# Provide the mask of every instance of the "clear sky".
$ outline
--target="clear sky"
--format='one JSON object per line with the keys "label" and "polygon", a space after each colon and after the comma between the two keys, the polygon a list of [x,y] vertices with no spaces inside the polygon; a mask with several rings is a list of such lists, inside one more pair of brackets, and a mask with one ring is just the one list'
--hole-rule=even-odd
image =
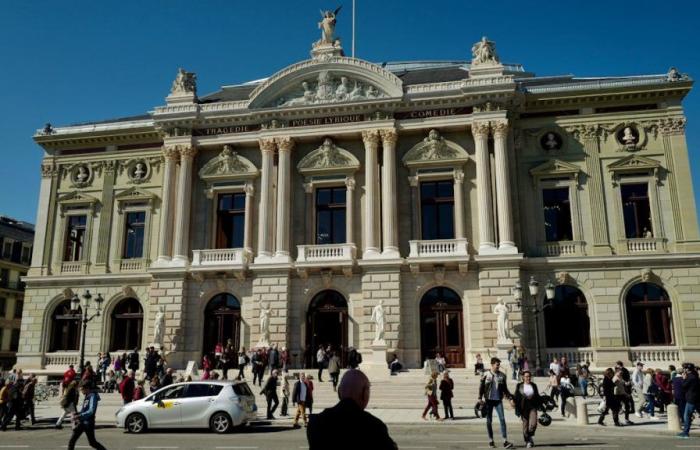
{"label": "clear sky", "polygon": [[[337,32],[349,54],[351,33],[351,0],[199,1],[169,0],[73,1],[65,2],[0,0],[0,152],[0,213],[31,222],[35,220],[42,150],[32,140],[33,132],[47,122],[60,125],[141,114],[163,103],[179,66],[197,73],[199,95],[215,91],[219,86],[263,78],[292,63],[308,59],[311,43],[319,38],[319,9],[333,9],[342,3]],[[700,80],[699,2],[693,1],[456,1],[381,1],[357,0],[357,57],[375,62],[411,60],[469,60],[471,45],[484,34],[496,42],[502,61],[523,64],[525,69],[540,75],[573,74],[580,76],[603,76],[665,73],[672,65]],[[687,138],[694,178],[700,173],[700,127],[700,95],[691,91],[684,103],[688,119]],[[695,184],[696,203],[700,193],[700,185]]]}

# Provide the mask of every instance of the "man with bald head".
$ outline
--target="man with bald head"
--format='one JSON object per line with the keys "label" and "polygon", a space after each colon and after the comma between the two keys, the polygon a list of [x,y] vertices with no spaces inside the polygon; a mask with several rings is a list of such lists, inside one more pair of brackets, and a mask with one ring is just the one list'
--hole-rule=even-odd
{"label": "man with bald head", "polygon": [[370,383],[366,375],[359,370],[351,369],[346,372],[342,378],[337,390],[340,401],[336,405],[310,417],[307,434],[310,450],[318,450],[331,448],[339,450],[347,449],[370,448],[374,450],[394,450],[398,448],[395,442],[390,438],[386,425],[379,419],[365,411],[370,397]]}

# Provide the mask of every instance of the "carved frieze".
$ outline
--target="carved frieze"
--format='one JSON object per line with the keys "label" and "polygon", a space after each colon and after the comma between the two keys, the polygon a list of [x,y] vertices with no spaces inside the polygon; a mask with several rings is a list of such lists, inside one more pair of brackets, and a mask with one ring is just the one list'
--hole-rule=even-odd
{"label": "carved frieze", "polygon": [[318,73],[317,79],[308,79],[301,82],[298,88],[277,99],[274,103],[278,106],[302,106],[378,99],[387,97],[387,94],[372,84],[343,75],[339,76],[325,70]]}

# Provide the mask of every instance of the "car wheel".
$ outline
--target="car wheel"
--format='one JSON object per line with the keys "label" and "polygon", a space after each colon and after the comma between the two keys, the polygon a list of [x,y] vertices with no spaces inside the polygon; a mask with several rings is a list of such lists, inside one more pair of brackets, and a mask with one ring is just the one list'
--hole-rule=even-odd
{"label": "car wheel", "polygon": [[143,414],[135,413],[128,416],[125,423],[127,432],[134,433],[136,434],[145,432],[147,427],[146,420]]}
{"label": "car wheel", "polygon": [[220,434],[228,433],[232,427],[232,421],[229,415],[223,412],[217,412],[211,417],[210,422],[210,429],[214,432]]}

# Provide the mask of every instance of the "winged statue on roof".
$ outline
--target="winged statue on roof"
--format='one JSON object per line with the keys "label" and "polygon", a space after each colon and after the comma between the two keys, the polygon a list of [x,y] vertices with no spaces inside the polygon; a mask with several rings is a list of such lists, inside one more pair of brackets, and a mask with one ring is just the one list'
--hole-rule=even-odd
{"label": "winged statue on roof", "polygon": [[328,10],[324,11],[321,11],[322,20],[318,24],[319,29],[321,29],[322,33],[321,40],[317,43],[322,44],[335,44],[335,39],[334,34],[337,21],[336,18],[338,14],[342,7],[342,5],[332,11]]}

